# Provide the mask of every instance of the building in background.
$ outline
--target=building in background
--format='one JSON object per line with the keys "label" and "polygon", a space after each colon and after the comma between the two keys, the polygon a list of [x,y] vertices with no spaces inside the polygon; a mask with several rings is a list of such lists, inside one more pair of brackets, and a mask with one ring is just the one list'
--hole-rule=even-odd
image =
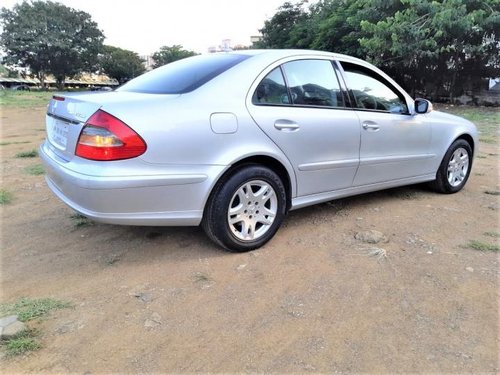
{"label": "building in background", "polygon": [[252,45],[262,40],[262,36],[251,36],[250,39],[250,41]]}
{"label": "building in background", "polygon": [[152,55],[143,55],[139,57],[143,60],[143,62],[144,66],[147,72],[153,69],[154,67],[154,60],[152,57]]}
{"label": "building in background", "polygon": [[210,53],[221,52],[225,52],[232,51],[233,49],[231,46],[231,39],[223,39],[221,44],[217,46],[211,46],[208,48],[208,52]]}

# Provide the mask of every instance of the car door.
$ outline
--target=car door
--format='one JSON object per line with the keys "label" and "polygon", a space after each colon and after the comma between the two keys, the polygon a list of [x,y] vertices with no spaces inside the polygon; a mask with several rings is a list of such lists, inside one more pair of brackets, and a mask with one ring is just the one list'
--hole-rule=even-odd
{"label": "car door", "polygon": [[358,186],[420,176],[433,172],[431,160],[435,156],[429,154],[429,148],[431,137],[431,126],[422,119],[426,118],[421,115],[410,115],[405,96],[385,78],[370,68],[349,62],[340,62],[352,102],[361,124],[360,164],[353,185]]}
{"label": "car door", "polygon": [[271,70],[256,86],[248,109],[255,122],[275,143],[287,156],[296,171],[298,196],[302,196],[351,187],[359,162],[359,149],[360,127],[359,121],[353,110],[345,106],[344,93],[340,87],[332,62],[327,59],[304,59],[287,62]]}

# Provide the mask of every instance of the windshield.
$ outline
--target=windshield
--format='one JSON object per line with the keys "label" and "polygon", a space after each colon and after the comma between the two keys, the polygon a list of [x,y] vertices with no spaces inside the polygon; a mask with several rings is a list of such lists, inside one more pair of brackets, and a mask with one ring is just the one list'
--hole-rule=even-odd
{"label": "windshield", "polygon": [[201,55],[180,60],[163,66],[140,76],[130,81],[115,91],[122,91],[157,94],[183,94],[194,90],[237,64],[250,57],[249,55],[226,54],[211,54],[207,55]]}

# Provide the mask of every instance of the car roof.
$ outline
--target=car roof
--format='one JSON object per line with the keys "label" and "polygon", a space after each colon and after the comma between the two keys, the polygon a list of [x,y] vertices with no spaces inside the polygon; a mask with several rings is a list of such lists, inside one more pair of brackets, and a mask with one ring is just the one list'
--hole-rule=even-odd
{"label": "car roof", "polygon": [[[219,89],[226,92],[233,82],[241,82],[243,87],[250,87],[253,81],[256,79],[255,72],[263,71],[267,67],[274,66],[282,60],[284,61],[297,59],[320,58],[336,59],[345,62],[350,62],[370,69],[380,74],[394,86],[399,90],[411,101],[411,98],[400,85],[381,70],[368,62],[358,58],[347,55],[323,51],[299,49],[256,49],[252,50],[239,50],[227,52],[219,52],[214,54],[223,54],[246,55],[250,57],[235,66],[214,79],[209,85],[204,85],[206,90],[215,84],[220,84],[224,89]],[[244,79],[248,81],[243,83]]]}
{"label": "car roof", "polygon": [[296,49],[252,49],[248,50],[238,50],[227,52],[221,52],[218,54],[234,54],[239,55],[258,56],[262,58],[268,58],[271,60],[278,60],[282,58],[293,57],[297,57],[301,56],[308,57],[320,56],[343,60],[346,61],[346,60],[361,63],[366,64],[366,61],[347,55],[336,53],[316,50]]}

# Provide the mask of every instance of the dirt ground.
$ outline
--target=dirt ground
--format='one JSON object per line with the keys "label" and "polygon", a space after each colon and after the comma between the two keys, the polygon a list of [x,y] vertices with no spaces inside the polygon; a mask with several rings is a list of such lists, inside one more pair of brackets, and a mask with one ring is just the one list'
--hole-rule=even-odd
{"label": "dirt ground", "polygon": [[[439,195],[419,185],[350,198],[291,212],[275,238],[261,250],[242,254],[226,253],[211,243],[200,228],[129,227],[106,225],[76,226],[71,218],[72,212],[49,191],[43,177],[25,174],[24,167],[40,163],[39,159],[15,159],[15,153],[36,148],[44,137],[44,109],[4,109],[1,114],[1,142],[15,142],[1,147],[2,187],[14,193],[12,203],[1,206],[1,289],[3,302],[14,302],[22,297],[50,297],[72,302],[74,308],[59,310],[40,322],[42,349],[21,357],[1,357],[0,370],[4,373],[103,373],[260,372],[297,373],[372,372],[499,373],[499,254],[465,247],[472,240],[493,244],[498,241],[484,232],[499,233],[499,220],[499,148],[497,144],[482,144],[466,188],[456,195]],[[357,232],[371,229],[383,232],[390,241],[374,246],[385,249],[385,257],[370,256],[373,246],[353,239]]]}

